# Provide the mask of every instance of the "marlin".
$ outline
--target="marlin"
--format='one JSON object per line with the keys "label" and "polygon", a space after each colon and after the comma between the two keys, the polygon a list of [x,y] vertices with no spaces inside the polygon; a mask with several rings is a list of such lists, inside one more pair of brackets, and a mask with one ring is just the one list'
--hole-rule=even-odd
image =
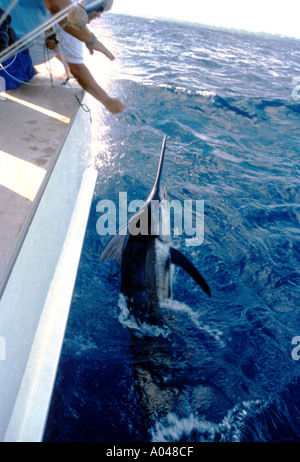
{"label": "marlin", "polygon": [[[124,226],[108,242],[101,255],[100,262],[109,259],[113,259],[118,263],[121,270],[121,287],[120,292],[125,298],[129,311],[139,323],[159,324],[161,319],[160,304],[172,297],[172,285],[173,265],[177,265],[186,271],[207,294],[211,296],[210,288],[195,266],[178,250],[172,246],[171,236],[161,233],[163,222],[169,215],[166,204],[168,204],[166,190],[162,188],[161,181],[166,145],[166,135],[163,141],[157,173],[154,185],[143,207],[138,210],[131,218],[126,225],[127,229],[124,233]],[[150,205],[154,203],[160,204],[161,214],[155,207],[155,213]]]}

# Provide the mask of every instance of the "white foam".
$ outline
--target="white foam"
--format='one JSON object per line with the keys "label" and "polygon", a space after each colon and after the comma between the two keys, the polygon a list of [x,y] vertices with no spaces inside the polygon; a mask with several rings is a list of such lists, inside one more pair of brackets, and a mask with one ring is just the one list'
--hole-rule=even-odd
{"label": "white foam", "polygon": [[169,299],[165,302],[161,303],[161,308],[164,308],[174,312],[180,312],[186,314],[191,320],[199,330],[203,331],[214,338],[218,342],[221,347],[225,347],[225,342],[221,338],[223,334],[220,330],[211,327],[202,323],[200,319],[200,314],[187,305],[181,302]]}
{"label": "white foam", "polygon": [[[239,403],[233,407],[219,424],[211,422],[193,414],[183,418],[178,417],[175,413],[170,413],[163,419],[157,422],[154,428],[150,430],[153,442],[179,442],[184,436],[192,436],[194,440],[198,441],[239,442],[242,438],[242,430],[245,424],[245,420],[249,415],[259,411],[266,403],[260,400],[251,400]],[[195,431],[195,435],[191,434]]]}
{"label": "white foam", "polygon": [[118,302],[118,305],[120,309],[120,313],[118,317],[119,322],[124,326],[132,330],[134,330],[137,335],[145,336],[158,337],[161,335],[165,338],[169,336],[170,332],[169,327],[162,327],[149,324],[145,322],[140,324],[137,319],[130,312],[127,305],[126,299],[123,294],[120,294]]}

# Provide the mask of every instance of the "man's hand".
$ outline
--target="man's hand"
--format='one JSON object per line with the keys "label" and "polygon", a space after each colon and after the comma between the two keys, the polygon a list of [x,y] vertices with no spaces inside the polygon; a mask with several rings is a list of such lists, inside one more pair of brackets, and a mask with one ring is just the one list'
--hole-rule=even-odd
{"label": "man's hand", "polygon": [[112,113],[113,114],[117,114],[123,111],[126,107],[119,99],[109,97],[104,103],[104,105],[108,111]]}
{"label": "man's hand", "polygon": [[48,49],[52,50],[56,50],[58,42],[57,38],[55,34],[50,34],[46,39],[46,45]]}
{"label": "man's hand", "polygon": [[109,59],[113,61],[115,58],[115,57],[102,43],[98,40],[92,45],[87,47],[91,55],[93,55],[94,51],[98,51],[102,53]]}

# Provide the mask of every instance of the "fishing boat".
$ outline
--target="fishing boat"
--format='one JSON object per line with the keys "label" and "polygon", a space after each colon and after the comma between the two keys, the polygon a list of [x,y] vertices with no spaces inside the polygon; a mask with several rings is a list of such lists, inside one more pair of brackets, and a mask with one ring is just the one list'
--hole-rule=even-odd
{"label": "fishing boat", "polygon": [[46,66],[42,65],[30,81],[11,91],[1,87],[0,106],[1,144],[0,149],[0,441],[11,442],[38,442],[42,440],[57,369],[90,208],[97,176],[91,160],[90,141],[91,126],[90,115],[86,108],[88,97],[76,83],[65,85],[65,68],[52,68],[52,82]]}

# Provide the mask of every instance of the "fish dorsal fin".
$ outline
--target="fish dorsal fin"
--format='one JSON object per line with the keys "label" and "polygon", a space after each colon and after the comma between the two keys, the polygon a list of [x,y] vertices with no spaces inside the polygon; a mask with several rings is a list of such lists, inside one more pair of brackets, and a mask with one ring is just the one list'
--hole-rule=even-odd
{"label": "fish dorsal fin", "polygon": [[210,289],[208,285],[203,277],[195,267],[188,259],[186,256],[185,256],[180,252],[172,247],[170,249],[170,254],[171,262],[174,264],[179,266],[185,270],[200,286],[211,298],[211,293]]}
{"label": "fish dorsal fin", "polygon": [[105,247],[100,257],[100,262],[111,259],[115,260],[119,265],[121,268],[122,262],[122,254],[125,243],[128,237],[128,235],[121,235],[117,234],[111,238]]}

